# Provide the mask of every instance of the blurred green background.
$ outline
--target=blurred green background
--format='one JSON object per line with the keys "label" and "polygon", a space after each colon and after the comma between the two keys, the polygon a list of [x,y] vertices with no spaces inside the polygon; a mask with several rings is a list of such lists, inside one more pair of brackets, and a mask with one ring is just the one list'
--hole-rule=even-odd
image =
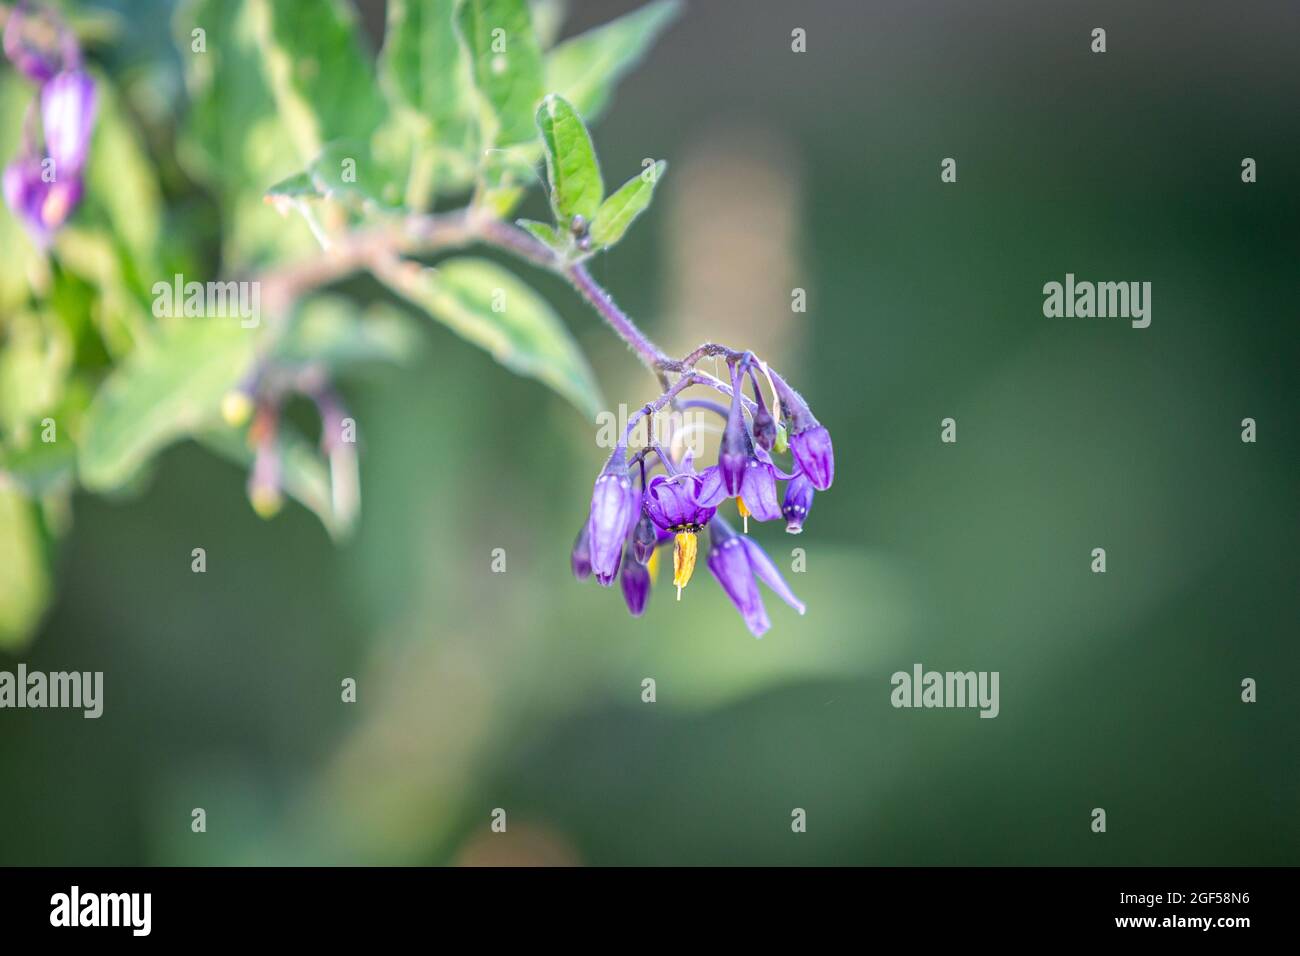
{"label": "blurred green background", "polygon": [[[794,545],[807,549],[807,571],[789,578],[810,609],[803,619],[768,597],[774,628],[756,642],[703,568],[678,604],[662,586],[642,620],[628,618],[619,594],[571,579],[567,555],[603,457],[589,425],[559,398],[434,325],[412,363],[344,382],[362,439],[362,519],[354,540],[337,546],[299,505],[264,523],[247,506],[242,472],[189,443],[171,449],[139,495],[114,501],[80,494],[57,563],[57,599],[32,647],[0,668],[104,670],[105,712],[96,722],[70,711],[0,711],[0,862],[8,864],[570,863],[601,864],[1288,864],[1300,863],[1295,373],[1300,204],[1295,5],[1198,3],[694,2],[625,82],[594,136],[606,169],[636,169],[647,155],[673,167],[643,223],[591,271],[674,354],[710,338],[757,349],[798,386],[835,439],[838,478],[797,540],[770,526],[754,533],[784,568]],[[574,330],[612,404],[652,398],[653,382],[564,283],[520,266]],[[889,676],[918,662],[937,670],[999,670],[1001,715],[892,709]],[[1151,281],[1154,320],[1142,331],[1119,319],[1044,319],[1041,287],[1069,271],[1082,279]],[[165,2],[120,4],[131,28],[99,57],[107,71],[179,91]],[[571,3],[566,35],[636,5]],[[939,183],[942,158],[957,158],[958,183]],[[1092,548],[1107,548],[1108,573],[1089,573]],[[940,419],[957,419],[958,443],[939,442]],[[339,702],[342,678],[358,679],[358,703]],[[1108,30],[1108,53],[1088,51],[1094,26]],[[361,5],[376,43],[384,9]],[[192,548],[207,549],[208,573],[190,573]],[[1240,182],[1244,156],[1258,160],[1259,182]],[[1107,809],[1107,833],[1090,832],[1091,808]],[[506,835],[487,829],[495,807],[509,813]],[[1240,702],[1242,678],[1258,681],[1258,703]],[[190,832],[191,808],[206,808],[207,833]],[[642,678],[656,678],[658,703],[641,703]],[[1258,420],[1258,443],[1239,440],[1245,416]],[[793,287],[807,289],[808,312],[790,312]],[[508,573],[490,573],[491,550],[506,550]],[[807,53],[790,52],[793,28],[807,30]],[[790,832],[794,807],[807,810],[807,833]]]}

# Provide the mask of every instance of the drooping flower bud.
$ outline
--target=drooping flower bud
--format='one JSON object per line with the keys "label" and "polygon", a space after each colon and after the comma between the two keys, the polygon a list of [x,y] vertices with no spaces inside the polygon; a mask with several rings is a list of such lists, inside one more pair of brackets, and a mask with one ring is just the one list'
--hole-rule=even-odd
{"label": "drooping flower bud", "polygon": [[818,422],[805,401],[776,373],[772,371],[771,379],[789,424],[789,447],[796,461],[815,489],[821,491],[827,490],[832,484],[834,472],[833,448],[828,430]]}
{"label": "drooping flower bud", "polygon": [[814,488],[807,476],[801,473],[787,484],[782,507],[782,512],[787,521],[787,532],[798,535],[802,530],[803,523],[807,518],[814,499]]}
{"label": "drooping flower bud", "polygon": [[834,473],[834,462],[832,442],[828,430],[822,425],[818,424],[802,431],[793,433],[790,439],[790,445],[793,456],[815,489],[822,491],[827,490],[832,484]]}
{"label": "drooping flower bud", "polygon": [[611,583],[619,565],[624,542],[640,510],[636,505],[636,497],[628,473],[625,444],[619,443],[594,483],[588,522],[589,548],[592,569],[603,584]]}
{"label": "drooping flower bud", "polygon": [[776,444],[777,436],[777,423],[769,410],[761,404],[753,416],[753,422],[754,442],[765,451],[771,451]]}
{"label": "drooping flower bud", "polygon": [[658,542],[659,535],[654,523],[647,514],[643,514],[634,527],[632,539],[632,553],[636,562],[642,565],[647,564],[653,554]]}
{"label": "drooping flower bud", "polygon": [[646,567],[637,560],[626,558],[622,563],[620,578],[622,592],[630,613],[634,616],[640,616],[645,609],[651,585],[650,573]]}
{"label": "drooping flower bud", "polygon": [[725,428],[720,441],[718,464],[719,473],[727,495],[732,496],[739,494],[748,461],[752,456],[752,442],[743,412],[742,378],[739,371],[739,363],[735,363],[731,370],[732,399]]}
{"label": "drooping flower bud", "polygon": [[595,572],[595,580],[603,587],[611,587],[618,575],[619,570],[621,566],[623,550],[620,549],[615,565],[612,571],[607,573],[599,572]]}

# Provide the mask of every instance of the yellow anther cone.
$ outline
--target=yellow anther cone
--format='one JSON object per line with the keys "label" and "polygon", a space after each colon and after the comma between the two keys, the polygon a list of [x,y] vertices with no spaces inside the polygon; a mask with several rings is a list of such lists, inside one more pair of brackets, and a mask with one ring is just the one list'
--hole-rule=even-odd
{"label": "yellow anther cone", "polygon": [[687,585],[691,577],[695,566],[697,554],[697,535],[693,532],[678,532],[675,537],[674,550],[674,573],[673,582],[677,589],[677,597],[680,601],[681,590]]}

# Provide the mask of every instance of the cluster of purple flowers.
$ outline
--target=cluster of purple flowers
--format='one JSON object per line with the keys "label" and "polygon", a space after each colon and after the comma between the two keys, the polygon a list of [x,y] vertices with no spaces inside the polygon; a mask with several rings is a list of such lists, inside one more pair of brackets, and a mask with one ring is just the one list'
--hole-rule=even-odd
{"label": "cluster of purple flowers", "polygon": [[94,80],[82,69],[80,51],[70,31],[50,14],[33,15],[20,5],[10,10],[4,32],[4,51],[16,68],[40,87],[26,117],[19,154],[4,168],[3,189],[7,204],[37,245],[45,248],[82,199],[83,177],[98,108]]}
{"label": "cluster of purple flowers", "polygon": [[[624,435],[595,481],[588,520],[579,533],[572,552],[572,569],[580,580],[594,574],[600,585],[611,586],[617,576],[630,612],[637,617],[643,612],[654,577],[659,546],[673,545],[673,580],[679,600],[694,571],[700,532],[709,531],[706,565],[756,637],[771,626],[756,583],[760,580],[801,615],[805,610],[767,554],[746,534],[739,534],[716,512],[726,499],[735,497],[741,518],[762,521],[786,519],[788,533],[800,533],[812,507],[814,492],[827,490],[833,481],[834,461],[830,432],[815,419],[804,400],[770,369],[762,368],[775,399],[770,410],[759,382],[759,364],[752,354],[704,347],[727,355],[731,373],[731,386],[677,362],[682,376],[655,402],[645,406],[629,422]],[[725,419],[717,463],[697,472],[689,451],[676,457],[656,442],[629,455],[628,439],[639,420],[677,402],[680,391],[697,384],[709,385],[731,396],[729,408],[700,400],[689,404],[712,409]],[[770,452],[791,452],[793,471],[779,469]],[[746,377],[752,383],[753,399],[744,395]],[[783,500],[778,497],[778,480],[787,481]],[[650,474],[660,465],[664,473]]]}

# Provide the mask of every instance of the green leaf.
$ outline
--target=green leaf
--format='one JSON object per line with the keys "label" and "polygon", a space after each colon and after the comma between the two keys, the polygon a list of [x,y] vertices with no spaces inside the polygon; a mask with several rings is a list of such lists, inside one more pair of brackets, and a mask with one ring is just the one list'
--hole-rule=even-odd
{"label": "green leaf", "polygon": [[34,441],[21,450],[7,450],[0,453],[0,487],[10,482],[29,497],[38,497],[62,489],[70,489],[74,475],[76,452],[72,440],[66,436],[53,442]]}
{"label": "green leaf", "polygon": [[112,84],[102,74],[96,73],[99,113],[87,170],[86,193],[88,204],[102,209],[119,244],[131,254],[135,271],[147,276],[157,275],[158,244],[161,228],[162,202],[157,173],[123,110]]}
{"label": "green leaf", "polygon": [[276,344],[271,357],[278,363],[299,365],[320,362],[336,372],[368,363],[404,364],[417,354],[422,342],[409,315],[385,303],[374,304],[362,315],[356,305],[341,296],[323,295],[312,298],[300,308],[292,324]]}
{"label": "green leaf", "polygon": [[257,330],[241,328],[235,320],[212,318],[183,319],[152,343],[137,349],[104,383],[87,412],[79,455],[79,469],[82,482],[91,491],[108,491],[124,485],[159,449],[218,418],[222,397],[241,380],[252,359]]}
{"label": "green leaf", "polygon": [[531,185],[541,182],[536,167],[538,152],[534,144],[532,148],[523,146],[504,149],[493,149],[485,151],[478,172],[474,205],[489,210],[496,218],[504,218],[510,215]]}
{"label": "green leaf", "polygon": [[277,203],[282,201],[291,202],[303,200],[324,198],[322,191],[318,189],[310,173],[304,171],[290,176],[273,184],[266,192],[267,198]]}
{"label": "green leaf", "polygon": [[509,145],[533,139],[533,113],[544,92],[544,72],[542,56],[526,0],[463,0],[457,14],[457,25],[471,61],[471,70],[475,85],[495,116],[494,134],[484,138],[485,142],[497,145]]}
{"label": "green leaf", "polygon": [[50,574],[36,505],[14,489],[0,485],[0,553],[5,561],[0,578],[0,649],[12,652],[25,645],[31,638],[49,602],[51,591]]}
{"label": "green leaf", "polygon": [[280,113],[292,135],[302,162],[309,162],[321,152],[323,144],[342,139],[368,140],[385,115],[387,108],[376,84],[374,65],[363,51],[353,8],[346,0],[316,0],[310,3],[282,2],[278,0],[247,0],[253,4],[257,35],[266,75]]}
{"label": "green leaf", "polygon": [[[35,267],[42,262],[42,256],[6,203],[0,204],[0,274],[0,316],[25,304],[30,293],[29,277],[36,274]],[[6,68],[0,71],[0,143],[15,144],[21,142],[24,119],[32,99],[32,90],[15,71]]]}
{"label": "green leaf", "polygon": [[[182,0],[173,19],[177,52],[185,72],[188,104],[177,144],[178,157],[190,175],[208,184],[221,206],[223,267],[230,273],[249,271],[266,261],[283,261],[305,255],[318,246],[306,224],[286,219],[262,199],[266,185],[305,167],[316,151],[299,154],[265,76],[259,19],[252,0]],[[203,29],[204,49],[195,51],[192,31]]]}
{"label": "green leaf", "polygon": [[566,228],[575,215],[581,215],[589,222],[593,219],[604,197],[604,188],[594,150],[586,127],[571,105],[561,97],[549,94],[538,108],[536,121],[545,145],[552,206],[559,226]]}
{"label": "green leaf", "polygon": [[427,122],[435,139],[441,144],[463,141],[466,127],[474,120],[470,109],[473,89],[468,59],[456,33],[454,21],[457,0],[388,0],[384,45],[379,56],[378,67],[381,84],[391,97]]}
{"label": "green leaf", "polygon": [[539,42],[543,49],[548,48],[554,43],[560,32],[567,9],[567,0],[529,0],[533,23]]}
{"label": "green leaf", "polygon": [[546,245],[557,251],[562,251],[565,245],[563,237],[556,228],[549,224],[520,218],[518,225],[525,229]]}
{"label": "green leaf", "polygon": [[273,184],[265,193],[266,198],[283,211],[303,201],[329,199],[359,210],[375,206],[396,209],[400,207],[403,196],[402,174],[376,156],[367,143],[345,139],[327,145],[304,172],[294,174]]}
{"label": "green leaf", "polygon": [[377,157],[366,143],[354,140],[345,140],[328,144],[309,166],[308,173],[317,190],[325,197],[360,207],[373,204],[395,208],[402,204],[402,176]]}
{"label": "green leaf", "polygon": [[538,378],[567,399],[590,418],[604,406],[591,371],[572,337],[544,299],[512,273],[490,261],[467,257],[445,260],[435,270],[407,262],[378,276],[390,287],[468,341],[487,350],[500,363],[519,374]]}
{"label": "green leaf", "polygon": [[601,204],[591,228],[590,234],[594,246],[607,248],[617,243],[637,216],[649,206],[658,180],[666,169],[665,161],[658,161],[653,167],[632,178]]}
{"label": "green leaf", "polygon": [[389,0],[384,44],[378,62],[380,83],[395,111],[376,136],[388,144],[393,159],[406,168],[405,203],[413,209],[426,209],[435,193],[449,194],[462,191],[469,183],[478,158],[478,116],[469,60],[455,28],[456,0]]}
{"label": "green leaf", "polygon": [[9,441],[27,438],[26,433],[37,420],[52,410],[59,400],[73,356],[73,345],[64,325],[48,313],[17,312],[5,317],[5,343],[0,352],[0,432]]}
{"label": "green leaf", "polygon": [[589,122],[594,122],[603,111],[618,81],[640,61],[656,37],[676,17],[681,7],[679,0],[657,0],[635,11],[559,44],[548,54],[546,62],[546,87],[568,99]]}

